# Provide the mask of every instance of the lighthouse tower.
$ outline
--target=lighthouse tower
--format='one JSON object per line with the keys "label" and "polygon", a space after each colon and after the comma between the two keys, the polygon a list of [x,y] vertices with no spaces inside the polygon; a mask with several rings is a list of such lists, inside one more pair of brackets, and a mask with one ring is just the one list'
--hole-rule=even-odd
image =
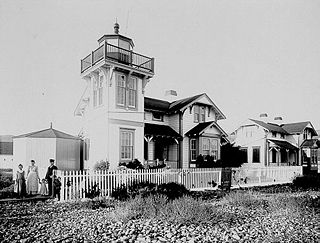
{"label": "lighthouse tower", "polygon": [[107,34],[98,39],[98,47],[81,60],[81,77],[86,83],[86,88],[75,110],[75,116],[82,116],[83,126],[81,134],[84,140],[84,168],[93,168],[96,163],[102,161],[108,161],[110,165],[110,169],[114,169],[118,166],[119,162],[126,162],[136,159],[143,161],[144,150],[144,91],[147,84],[154,74],[154,59],[134,52],[134,44],[132,39],[125,36],[121,35],[119,31],[120,27],[118,23],[114,23],[114,34]]}

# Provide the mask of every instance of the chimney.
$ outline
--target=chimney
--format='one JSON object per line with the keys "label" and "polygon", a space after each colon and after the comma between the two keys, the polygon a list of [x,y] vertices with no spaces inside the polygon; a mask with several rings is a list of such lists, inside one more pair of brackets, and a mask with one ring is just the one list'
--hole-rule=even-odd
{"label": "chimney", "polygon": [[283,120],[282,117],[279,116],[274,118],[274,123],[278,125],[279,125],[283,124]]}
{"label": "chimney", "polygon": [[267,113],[261,113],[259,116],[260,120],[264,122],[268,122],[268,117]]}
{"label": "chimney", "polygon": [[167,101],[171,102],[177,100],[177,92],[174,90],[167,90],[165,93],[165,97]]}

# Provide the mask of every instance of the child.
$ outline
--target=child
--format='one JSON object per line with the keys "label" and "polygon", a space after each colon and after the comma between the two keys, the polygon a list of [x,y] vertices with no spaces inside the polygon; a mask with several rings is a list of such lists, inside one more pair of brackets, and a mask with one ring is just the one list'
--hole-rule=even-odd
{"label": "child", "polygon": [[40,195],[48,195],[48,192],[46,184],[47,183],[46,179],[42,179],[41,183],[39,184],[41,184],[40,191]]}
{"label": "child", "polygon": [[54,197],[55,199],[57,195],[58,199],[58,201],[60,201],[60,197],[61,183],[61,177],[58,177],[58,179],[55,175],[54,178],[53,185],[54,193]]}

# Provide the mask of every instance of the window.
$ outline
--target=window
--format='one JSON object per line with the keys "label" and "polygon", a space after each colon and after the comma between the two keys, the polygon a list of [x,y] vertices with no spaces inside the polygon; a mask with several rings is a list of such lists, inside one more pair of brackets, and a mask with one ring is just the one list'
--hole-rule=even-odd
{"label": "window", "polygon": [[98,85],[98,81],[94,79],[93,86],[93,107],[96,107],[97,105],[97,93]]}
{"label": "window", "polygon": [[134,152],[134,132],[133,130],[121,129],[120,132],[120,160],[133,160]]}
{"label": "window", "polygon": [[83,146],[84,144],[83,152],[84,150],[84,160],[89,160],[90,143],[90,139],[89,138],[85,138],[84,141]]}
{"label": "window", "polygon": [[205,122],[205,107],[201,107],[200,111],[201,115],[200,113],[200,118],[201,122]]}
{"label": "window", "polygon": [[103,75],[99,76],[99,80],[97,89],[98,91],[98,105],[102,105],[103,101],[103,76],[101,76]]}
{"label": "window", "polygon": [[280,134],[280,138],[284,139],[285,137],[285,135],[284,134]]}
{"label": "window", "polygon": [[117,105],[119,106],[132,108],[136,108],[137,104],[137,79],[133,77],[131,77],[127,78],[126,75],[121,74],[117,74],[117,82],[116,80],[117,86],[117,97],[116,95]]}
{"label": "window", "polygon": [[196,139],[191,139],[190,142],[190,147],[191,161],[196,161],[197,157],[197,150]]}
{"label": "window", "polygon": [[248,162],[248,149],[246,148],[241,148],[239,149],[240,151],[240,161],[246,163]]}
{"label": "window", "polygon": [[253,147],[253,153],[252,162],[255,163],[260,163],[260,147]]}
{"label": "window", "polygon": [[126,76],[124,75],[117,75],[117,105],[121,106],[125,106],[125,102],[126,88]]}
{"label": "window", "polygon": [[303,134],[303,138],[304,140],[308,139],[308,133],[307,129],[305,129]]}
{"label": "window", "polygon": [[210,155],[210,139],[208,138],[203,138],[202,143],[202,154],[204,157],[204,158],[208,155]]}
{"label": "window", "polygon": [[272,132],[272,137],[276,137],[277,133],[276,132]]}
{"label": "window", "polygon": [[136,83],[136,78],[130,77],[128,81],[128,106],[132,108],[135,108],[136,106],[136,97],[137,93],[136,90],[137,92]]}
{"label": "window", "polygon": [[157,112],[153,112],[152,115],[152,119],[156,121],[163,121],[163,115],[162,114]]}
{"label": "window", "polygon": [[204,157],[205,159],[208,155],[212,156],[214,161],[216,161],[218,158],[218,141],[217,139],[209,138],[203,138],[202,141],[202,154]]}
{"label": "window", "polygon": [[194,106],[194,122],[197,123],[199,122],[200,111],[200,107],[198,106]]}

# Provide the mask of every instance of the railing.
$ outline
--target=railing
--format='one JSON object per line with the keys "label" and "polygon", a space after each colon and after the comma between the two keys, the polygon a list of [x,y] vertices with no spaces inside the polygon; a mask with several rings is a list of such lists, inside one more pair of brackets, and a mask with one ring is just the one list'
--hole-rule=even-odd
{"label": "railing", "polygon": [[[110,197],[113,191],[122,185],[128,186],[135,182],[147,182],[158,184],[172,182],[183,184],[188,189],[205,189],[212,188],[212,181],[221,186],[221,168],[196,168],[194,169],[161,169],[139,170],[98,171],[59,171],[57,175],[61,177],[61,200],[71,200],[85,198],[85,192],[89,192],[95,185],[100,191],[100,196],[106,197]],[[232,168],[232,186],[256,186],[270,184],[279,184],[292,182],[293,176],[302,175],[302,166],[289,166],[285,167],[274,167],[252,168]]]}
{"label": "railing", "polygon": [[94,65],[99,61],[108,59],[127,65],[131,66],[139,70],[145,71],[149,72],[154,73],[154,58],[147,57],[142,55],[120,47],[109,44],[105,42],[104,44],[99,47],[94,51],[83,59],[81,61],[81,73]]}

